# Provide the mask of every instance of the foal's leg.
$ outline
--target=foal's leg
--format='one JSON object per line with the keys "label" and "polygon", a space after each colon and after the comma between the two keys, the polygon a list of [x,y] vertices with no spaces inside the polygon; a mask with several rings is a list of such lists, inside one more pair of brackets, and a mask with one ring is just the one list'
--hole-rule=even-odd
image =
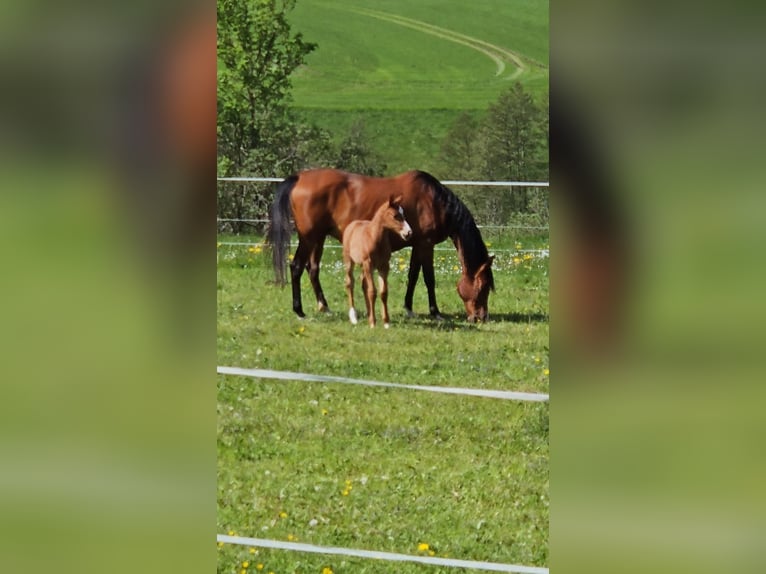
{"label": "foal's leg", "polygon": [[421,253],[421,259],[424,281],[428,292],[429,308],[430,315],[434,318],[438,319],[442,319],[440,312],[437,306],[435,292],[435,282],[433,262],[434,252],[433,246],[430,246],[427,250]]}
{"label": "foal's leg", "polygon": [[370,327],[375,327],[376,322],[374,309],[376,293],[374,282],[372,265],[370,261],[368,260],[363,263],[363,286],[365,293],[365,298],[368,315],[368,319]]}
{"label": "foal's leg", "polygon": [[317,307],[319,312],[328,312],[330,311],[319,280],[320,261],[322,256],[325,238],[323,238],[315,244],[309,255],[308,268],[309,277],[317,300]]}
{"label": "foal's leg", "polygon": [[291,274],[291,280],[293,303],[293,310],[301,318],[306,317],[302,308],[300,280],[307,263],[308,256],[311,248],[304,238],[299,238],[299,245],[290,264]]}
{"label": "foal's leg", "polygon": [[353,269],[354,271],[354,262],[344,254],[345,276],[345,285],[349,306],[349,319],[352,324],[357,324],[358,320],[354,306],[354,296],[353,292],[354,286]]}
{"label": "foal's leg", "polygon": [[412,246],[411,255],[407,286],[405,297],[404,306],[406,314],[410,318],[415,316],[412,309],[413,305],[413,296],[415,287],[417,283],[421,267],[420,257],[416,246]]}
{"label": "foal's leg", "polygon": [[389,271],[389,265],[387,261],[378,269],[379,275],[378,281],[379,283],[379,291],[382,308],[382,316],[384,324],[384,328],[388,329],[390,326],[390,319],[388,311],[387,302],[388,295],[387,278]]}

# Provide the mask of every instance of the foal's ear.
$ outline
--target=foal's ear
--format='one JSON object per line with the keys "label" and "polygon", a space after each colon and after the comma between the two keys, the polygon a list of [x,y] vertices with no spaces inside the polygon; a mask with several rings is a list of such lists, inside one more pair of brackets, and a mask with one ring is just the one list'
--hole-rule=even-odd
{"label": "foal's ear", "polygon": [[403,197],[401,194],[395,197],[392,194],[389,199],[389,205],[392,207],[399,207],[403,199]]}

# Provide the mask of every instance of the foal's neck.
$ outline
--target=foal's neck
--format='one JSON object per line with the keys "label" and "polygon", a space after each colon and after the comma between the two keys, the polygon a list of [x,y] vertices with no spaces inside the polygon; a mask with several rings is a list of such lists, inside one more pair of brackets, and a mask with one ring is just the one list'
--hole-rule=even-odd
{"label": "foal's neck", "polygon": [[383,223],[383,219],[385,215],[385,211],[381,211],[376,214],[371,221],[368,229],[371,236],[374,240],[375,244],[382,244],[383,242],[388,243],[388,239],[387,232],[390,231]]}

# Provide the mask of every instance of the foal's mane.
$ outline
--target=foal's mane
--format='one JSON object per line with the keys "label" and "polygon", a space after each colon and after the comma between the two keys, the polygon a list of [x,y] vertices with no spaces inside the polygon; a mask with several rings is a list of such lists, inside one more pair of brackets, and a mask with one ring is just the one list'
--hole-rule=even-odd
{"label": "foal's mane", "polygon": [[[415,179],[434,190],[435,198],[445,209],[446,221],[449,235],[454,239],[459,238],[462,249],[462,255],[469,274],[475,273],[481,265],[488,261],[489,255],[479,230],[471,213],[462,201],[446,186],[429,173],[417,170]],[[490,267],[489,274],[490,286],[494,291],[494,282]]]}

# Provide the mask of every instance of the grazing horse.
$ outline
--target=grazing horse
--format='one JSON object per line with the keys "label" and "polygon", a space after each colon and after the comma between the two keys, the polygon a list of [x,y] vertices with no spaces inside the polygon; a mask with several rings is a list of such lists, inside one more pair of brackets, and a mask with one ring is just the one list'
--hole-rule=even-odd
{"label": "grazing horse", "polygon": [[[430,315],[440,317],[436,301],[433,262],[434,246],[450,237],[457,249],[462,267],[462,274],[457,286],[458,292],[464,303],[469,321],[485,321],[488,316],[487,298],[494,285],[490,257],[471,213],[450,189],[426,172],[410,171],[390,178],[379,178],[349,173],[333,169],[314,169],[292,175],[278,185],[271,211],[271,222],[268,233],[268,241],[271,245],[277,283],[285,285],[285,263],[291,232],[290,218],[292,214],[300,242],[290,265],[294,313],[301,317],[305,317],[301,299],[300,280],[304,270],[308,272],[320,311],[328,311],[328,306],[319,281],[319,266],[326,237],[330,235],[341,241],[346,227],[354,220],[370,220],[379,205],[393,195],[401,195],[405,217],[412,228],[410,267],[404,305],[408,314],[412,315],[413,294],[421,268],[428,293]],[[394,236],[391,240],[392,252],[408,245],[401,239]]]}
{"label": "grazing horse", "polygon": [[349,303],[349,318],[352,324],[357,324],[357,318],[354,306],[354,281],[353,277],[354,263],[362,266],[362,285],[370,327],[375,327],[376,321],[374,307],[376,294],[372,271],[377,269],[379,276],[379,292],[382,308],[382,317],[385,329],[389,328],[390,322],[387,303],[388,293],[387,281],[391,251],[389,235],[397,235],[406,242],[412,235],[412,230],[404,216],[404,211],[401,206],[402,196],[392,197],[380,206],[371,220],[355,220],[348,224],[342,236],[344,265],[345,269],[345,285]]}

